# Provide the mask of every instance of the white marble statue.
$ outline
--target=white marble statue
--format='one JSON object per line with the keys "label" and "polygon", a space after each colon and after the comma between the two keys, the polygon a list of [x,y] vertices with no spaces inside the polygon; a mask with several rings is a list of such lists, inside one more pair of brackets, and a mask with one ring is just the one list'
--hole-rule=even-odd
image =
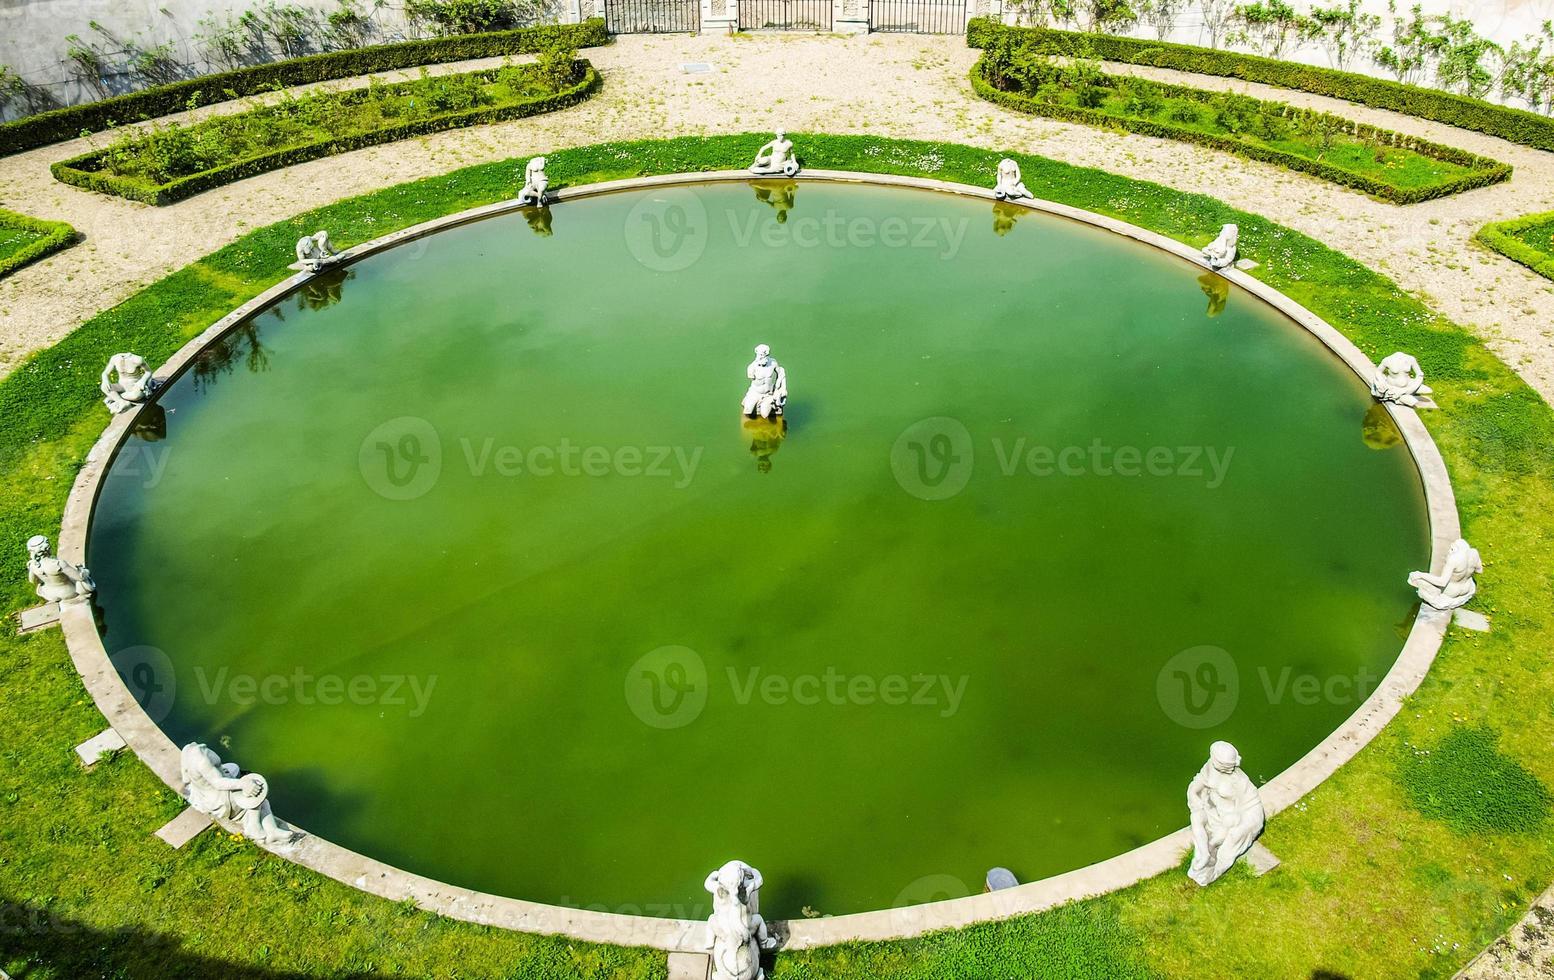
{"label": "white marble statue", "polygon": [[56,602],[67,602],[89,598],[95,591],[95,584],[86,568],[53,556],[48,538],[38,534],[27,541],[28,560],[27,571],[29,582],[35,586],[36,594],[45,601]]}
{"label": "white marble statue", "polygon": [[1019,166],[1013,159],[1005,158],[998,163],[994,196],[999,200],[1008,200],[1034,197],[1024,184]]}
{"label": "white marble statue", "polygon": [[543,206],[546,202],[546,193],[548,186],[548,179],[544,171],[546,160],[542,155],[529,160],[525,168],[525,184],[517,196],[517,204],[524,206]]}
{"label": "white marble statue", "polygon": [[707,949],[711,950],[712,966],[711,980],[763,980],[764,972],[760,965],[760,950],[774,948],[776,944],[758,910],[758,894],[762,879],[758,871],[741,861],[735,860],[727,863],[708,876],[705,884],[713,899],[713,912],[708,921]]}
{"label": "white marble statue", "polygon": [[262,776],[252,773],[245,776],[234,763],[222,763],[219,756],[203,744],[190,742],[182,749],[180,757],[181,773],[190,807],[221,820],[239,820],[245,835],[260,843],[281,844],[294,842],[301,834],[275,817],[268,802],[269,785]]}
{"label": "white marble statue", "polygon": [[769,346],[762,344],[755,347],[755,359],[747,366],[747,378],[750,384],[742,403],[742,410],[745,416],[772,419],[783,415],[788,393],[786,371],[771,355]]}
{"label": "white marble statue", "polygon": [[338,259],[340,254],[335,248],[329,238],[327,231],[321,230],[310,236],[305,236],[299,239],[296,246],[296,257],[306,271],[316,272]]}
{"label": "white marble statue", "polygon": [[101,373],[100,386],[104,403],[112,413],[118,414],[129,410],[145,402],[157,388],[157,383],[147,362],[138,355],[128,352],[122,352],[112,356]]}
{"label": "white marble statue", "polygon": [[773,139],[761,147],[749,169],[752,174],[769,176],[773,175],[796,176],[800,171],[799,163],[793,152],[793,143],[786,138],[783,130],[777,130]]}
{"label": "white marble statue", "polygon": [[1424,383],[1423,372],[1417,360],[1412,356],[1400,351],[1387,356],[1378,365],[1371,386],[1372,394],[1381,401],[1392,402],[1409,407],[1417,407],[1421,402],[1421,396],[1429,396],[1433,390]]}
{"label": "white marble statue", "polygon": [[1218,238],[1202,249],[1202,256],[1211,269],[1221,270],[1233,266],[1237,260],[1237,251],[1239,232],[1238,226],[1234,224],[1225,224]]}
{"label": "white marble statue", "polygon": [[1466,604],[1476,593],[1475,575],[1484,571],[1480,555],[1466,540],[1458,538],[1449,548],[1442,572],[1436,576],[1426,571],[1414,571],[1408,577],[1408,585],[1415,587],[1422,603],[1438,610],[1454,610]]}
{"label": "white marble statue", "polygon": [[1221,877],[1254,842],[1263,829],[1266,815],[1257,788],[1239,767],[1240,755],[1229,742],[1215,741],[1211,746],[1209,759],[1189,785],[1187,796],[1194,850],[1188,876],[1202,887]]}

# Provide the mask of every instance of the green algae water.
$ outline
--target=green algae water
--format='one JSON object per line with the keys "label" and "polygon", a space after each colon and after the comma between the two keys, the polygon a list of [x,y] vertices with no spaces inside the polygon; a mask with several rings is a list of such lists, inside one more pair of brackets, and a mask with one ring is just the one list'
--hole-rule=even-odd
{"label": "green algae water", "polygon": [[[705,873],[734,856],[763,869],[766,915],[854,913],[976,892],[992,866],[1032,880],[1103,860],[1186,824],[1184,789],[1215,738],[1233,740],[1259,783],[1299,759],[1356,709],[1398,655],[1416,604],[1404,576],[1429,560],[1422,491],[1406,449],[1361,382],[1312,337],[1250,296],[1180,260],[1091,227],[926,191],[835,185],[715,184],[615,194],[463,225],[323,276],[204,353],[115,462],[98,504],[90,544],[109,652],[142,702],[175,741],[199,740],[270,779],[276,813],[318,835],[413,872],[485,891],[549,903],[672,916],[706,916]],[[740,418],[746,365],[763,342],[788,371],[791,398],[783,425]]]}

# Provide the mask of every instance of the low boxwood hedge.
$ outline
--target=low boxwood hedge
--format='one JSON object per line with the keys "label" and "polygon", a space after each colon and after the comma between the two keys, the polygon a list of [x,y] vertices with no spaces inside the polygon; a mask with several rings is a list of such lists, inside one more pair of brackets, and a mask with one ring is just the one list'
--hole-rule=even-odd
{"label": "low boxwood hedge", "polygon": [[969,47],[983,47],[1000,32],[1016,32],[1056,54],[1080,54],[1105,60],[1233,78],[1312,93],[1397,112],[1479,132],[1538,149],[1554,151],[1554,118],[1455,94],[1344,71],[1195,46],[1131,38],[1039,28],[1010,27],[984,17],[969,22],[967,36]]}
{"label": "low boxwood hedge", "polygon": [[[1400,187],[1375,177],[1264,144],[1200,131],[1158,120],[1116,115],[1097,110],[1040,100],[1019,92],[1001,90],[992,84],[985,73],[986,55],[970,70],[973,89],[981,98],[1020,112],[1197,144],[1296,170],[1400,204],[1409,204],[1438,198],[1509,180],[1512,166],[1455,148],[1352,122],[1343,131],[1357,138],[1405,148],[1443,161],[1470,168],[1469,172],[1424,186]],[[1160,85],[1159,89],[1168,96],[1202,96],[1208,94],[1185,86]]]}
{"label": "low boxwood hedge", "polygon": [[[1544,277],[1554,279],[1554,211],[1550,211],[1486,225],[1475,234],[1476,240],[1493,250],[1531,269]],[[1545,249],[1526,241],[1526,233],[1538,228],[1546,233],[1551,246]]]}
{"label": "low boxwood hedge", "polygon": [[[101,171],[106,150],[98,150],[52,164],[50,169],[55,178],[68,184],[153,205],[163,205],[236,181],[319,158],[450,129],[514,119],[555,111],[585,100],[601,84],[597,71],[585,60],[577,60],[579,79],[574,85],[553,94],[507,104],[454,111],[365,132],[285,148],[235,161],[157,185]],[[481,77],[495,76],[496,71],[471,73]]]}
{"label": "low boxwood hedge", "polygon": [[575,49],[606,44],[612,40],[602,19],[594,18],[579,24],[549,25],[504,31],[416,40],[320,54],[216,73],[85,104],[49,111],[0,125],[0,157],[121,125],[282,88],[424,65],[532,53],[554,43]]}
{"label": "low boxwood hedge", "polygon": [[18,250],[0,258],[0,279],[23,266],[66,248],[75,242],[77,231],[68,223],[41,220],[0,208],[0,229],[17,229],[38,235],[36,239]]}

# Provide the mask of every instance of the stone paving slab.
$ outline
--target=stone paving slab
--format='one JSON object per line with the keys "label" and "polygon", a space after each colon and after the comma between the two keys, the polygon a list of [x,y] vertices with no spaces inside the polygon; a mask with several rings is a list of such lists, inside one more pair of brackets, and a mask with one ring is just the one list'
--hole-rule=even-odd
{"label": "stone paving slab", "polygon": [[18,615],[18,632],[24,634],[37,631],[58,624],[60,620],[60,608],[57,602],[50,602],[39,606],[22,610]]}
{"label": "stone paving slab", "polygon": [[668,980],[707,980],[711,971],[711,959],[706,953],[672,952],[668,954]]}
{"label": "stone paving slab", "polygon": [[1254,876],[1262,876],[1275,869],[1281,864],[1281,860],[1259,841],[1253,844],[1246,854],[1245,861]]}
{"label": "stone paving slab", "polygon": [[1489,632],[1491,627],[1490,620],[1481,613],[1463,608],[1454,611],[1453,618],[1454,624],[1463,628],[1479,632]]}
{"label": "stone paving slab", "polygon": [[125,748],[127,743],[114,729],[110,728],[77,746],[75,750],[84,766],[89,767],[94,766],[105,753],[113,753]]}
{"label": "stone paving slab", "polygon": [[180,849],[196,836],[214,823],[212,817],[190,807],[186,809],[170,822],[156,832],[156,836],[175,849]]}

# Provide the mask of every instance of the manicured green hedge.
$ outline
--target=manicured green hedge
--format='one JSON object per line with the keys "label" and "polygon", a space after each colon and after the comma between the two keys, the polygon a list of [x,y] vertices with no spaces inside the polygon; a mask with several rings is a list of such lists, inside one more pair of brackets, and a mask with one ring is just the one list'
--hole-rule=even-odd
{"label": "manicured green hedge", "polygon": [[1487,224],[1476,233],[1475,239],[1488,247],[1548,278],[1554,279],[1554,250],[1543,250],[1523,240],[1517,233],[1540,227],[1545,228],[1554,236],[1554,211],[1527,216],[1509,221]]}
{"label": "manicured green hedge", "polygon": [[36,233],[42,236],[13,254],[0,258],[0,278],[28,264],[67,247],[75,241],[77,233],[68,223],[42,220],[0,209],[0,227],[17,228]]}
{"label": "manicured green hedge", "polygon": [[[599,74],[586,60],[576,61],[581,80],[572,86],[554,94],[503,105],[451,112],[357,134],[291,147],[237,161],[157,185],[102,172],[99,168],[106,151],[99,150],[52,164],[50,169],[55,178],[68,184],[153,205],[163,205],[252,176],[328,156],[459,127],[483,124],[552,112],[585,100],[600,84]],[[495,75],[494,71],[476,74]]]}
{"label": "manicured green hedge", "polygon": [[42,113],[0,125],[0,157],[104,129],[282,88],[417,66],[535,52],[556,41],[573,49],[607,44],[611,40],[602,19],[594,18],[580,24],[550,25],[506,31],[408,41],[309,56],[212,74],[90,103]]}
{"label": "manicured green hedge", "polygon": [[[1460,150],[1369,126],[1351,123],[1344,131],[1354,136],[1404,146],[1421,154],[1474,169],[1465,174],[1430,185],[1405,188],[1316,159],[1280,150],[1271,146],[1200,131],[1156,120],[1119,116],[1097,110],[1042,101],[1018,92],[1003,91],[993,86],[984,73],[985,55],[970,71],[974,91],[984,99],[1021,112],[1207,146],[1316,176],[1402,205],[1443,197],[1508,180],[1513,170],[1509,165]],[[1161,84],[1159,88],[1168,96],[1202,96],[1204,92],[1187,87]]]}
{"label": "manicured green hedge", "polygon": [[1013,28],[981,17],[968,24],[968,46],[981,48],[998,32],[1017,32],[1057,54],[1083,54],[1104,60],[1234,78],[1341,99],[1472,130],[1538,149],[1554,150],[1554,118],[1441,91],[1348,72],[1227,51],[1148,40],[1038,28]]}

